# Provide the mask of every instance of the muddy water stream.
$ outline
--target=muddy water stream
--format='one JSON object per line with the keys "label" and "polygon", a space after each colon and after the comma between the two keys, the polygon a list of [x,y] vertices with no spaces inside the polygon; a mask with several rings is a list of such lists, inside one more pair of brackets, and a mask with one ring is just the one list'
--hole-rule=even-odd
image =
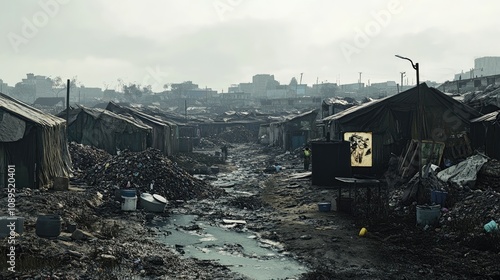
{"label": "muddy water stream", "polygon": [[[164,235],[158,238],[163,242],[180,252],[185,257],[190,257],[205,260],[214,260],[235,272],[252,279],[262,280],[273,279],[298,279],[301,274],[307,272],[307,268],[292,258],[290,254],[284,251],[282,244],[269,240],[260,237],[259,233],[248,230],[243,222],[239,223],[220,223],[204,220],[195,215],[189,215],[182,213],[175,213],[156,225]],[[229,159],[229,164],[234,166],[231,172],[218,173],[215,180],[210,183],[224,188],[231,197],[256,195],[261,174],[255,171],[255,158],[250,156],[238,156],[236,151]],[[226,209],[222,202],[219,207]],[[196,176],[203,180],[204,176]]]}
{"label": "muddy water stream", "polygon": [[185,257],[190,257],[205,260],[214,260],[234,271],[253,279],[290,279],[297,278],[307,269],[287,255],[278,243],[260,238],[257,234],[249,231],[239,232],[222,226],[212,225],[208,222],[200,221],[195,215],[175,214],[164,221],[151,225],[159,228],[164,235],[158,239],[180,252]]}

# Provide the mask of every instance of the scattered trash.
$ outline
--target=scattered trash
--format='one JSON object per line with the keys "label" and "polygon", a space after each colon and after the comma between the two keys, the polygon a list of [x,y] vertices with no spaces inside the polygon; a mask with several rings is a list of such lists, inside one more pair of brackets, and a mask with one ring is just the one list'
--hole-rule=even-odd
{"label": "scattered trash", "polygon": [[499,230],[499,227],[497,223],[493,220],[490,221],[490,222],[484,225],[484,227],[485,231],[489,233],[491,232],[495,232]]}
{"label": "scattered trash", "polygon": [[366,235],[367,231],[368,230],[364,227],[362,228],[361,229],[359,233],[359,236],[362,237]]}

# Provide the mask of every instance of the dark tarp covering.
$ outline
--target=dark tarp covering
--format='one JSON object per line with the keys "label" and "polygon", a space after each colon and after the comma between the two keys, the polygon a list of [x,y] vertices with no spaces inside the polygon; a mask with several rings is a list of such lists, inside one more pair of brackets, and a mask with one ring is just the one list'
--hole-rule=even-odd
{"label": "dark tarp covering", "polygon": [[[149,144],[152,130],[151,127],[138,123],[134,119],[121,116],[110,111],[101,109],[91,109],[81,106],[70,111],[69,118],[69,140],[83,144],[93,146],[97,148],[105,150],[111,154],[115,154],[117,149],[122,150],[126,149],[136,152],[145,150]],[[66,111],[62,111],[58,116],[62,117],[66,117]]]}
{"label": "dark tarp covering", "polygon": [[[30,106],[8,96],[0,94],[0,134],[2,139],[0,143],[0,151],[4,151],[0,158],[0,165],[15,165],[15,171],[16,187],[30,187],[35,188],[50,184],[55,177],[68,177],[71,171],[72,166],[67,144],[66,131],[66,122],[61,118],[47,114]],[[17,123],[24,123],[22,128],[18,127],[16,133],[12,134],[12,125],[9,126],[6,122],[15,118]],[[20,129],[24,131],[20,140],[15,136],[9,140],[5,135],[19,135]],[[5,184],[5,177],[0,179],[0,185]],[[5,173],[1,173],[0,177],[5,176]]]}
{"label": "dark tarp covering", "polygon": [[286,150],[292,150],[304,146],[310,139],[313,134],[315,121],[319,111],[319,108],[314,110],[311,110],[298,115],[286,116],[284,121],[270,123],[269,127],[265,127],[261,126],[261,129],[265,129],[267,132],[259,131],[259,135],[265,133],[269,139],[269,143],[274,146],[280,147]]}
{"label": "dark tarp covering", "polygon": [[485,115],[481,117],[471,120],[471,138],[474,148],[484,150],[485,154],[490,157],[500,160],[500,150],[498,146],[500,142],[500,110]]}
{"label": "dark tarp covering", "polygon": [[144,113],[129,107],[124,107],[110,101],[105,109],[121,115],[128,115],[132,117],[137,121],[139,121],[152,128],[152,140],[151,147],[161,150],[165,155],[172,155],[178,148],[178,140],[176,132],[177,130],[177,126],[155,117]]}
{"label": "dark tarp covering", "polygon": [[[418,100],[417,87],[414,87],[401,93],[353,107],[323,119],[328,126],[333,139],[341,139],[344,132],[373,132],[373,168],[370,172],[378,174],[388,162],[391,152],[400,153],[406,145],[410,139],[418,139],[416,116]],[[446,142],[459,133],[470,129],[470,119],[480,116],[479,112],[434,88],[430,88],[423,82],[420,86],[420,93],[423,110],[423,140],[432,140]]]}

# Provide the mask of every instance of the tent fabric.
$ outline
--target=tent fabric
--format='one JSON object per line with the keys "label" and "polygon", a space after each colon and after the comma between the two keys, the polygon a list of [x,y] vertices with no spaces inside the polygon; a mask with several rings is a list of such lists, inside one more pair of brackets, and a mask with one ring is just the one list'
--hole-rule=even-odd
{"label": "tent fabric", "polygon": [[[341,139],[344,132],[372,132],[373,158],[374,164],[381,168],[388,160],[391,152],[400,152],[404,145],[411,139],[419,139],[417,126],[419,97],[416,86],[398,94],[362,104],[322,119],[328,126],[333,139]],[[420,100],[423,109],[422,120],[422,140],[446,141],[458,133],[470,130],[470,119],[479,117],[481,113],[434,88],[430,88],[423,82],[420,86]]]}
{"label": "tent fabric", "polygon": [[160,150],[166,155],[171,155],[178,150],[178,138],[177,127],[174,123],[169,123],[165,121],[150,115],[146,114],[135,109],[118,105],[110,101],[105,109],[121,115],[129,115],[137,121],[142,123],[152,128],[152,141],[149,146]]}
{"label": "tent fabric", "polygon": [[[136,122],[134,119],[125,117],[103,109],[92,109],[79,106],[80,107],[69,111],[69,140],[78,142],[82,144],[89,145],[105,150],[111,154],[115,154],[119,150],[127,149],[131,151],[142,151],[146,149],[152,132],[152,128],[146,125]],[[60,117],[67,115],[65,110],[59,114]]]}
{"label": "tent fabric", "polygon": [[[72,165],[67,144],[66,127],[66,121],[58,117],[45,113],[11,97],[0,93],[0,111],[4,115],[9,114],[26,124],[23,137],[15,141],[6,141],[0,142],[4,147],[5,157],[9,164],[16,165],[16,175],[19,174],[20,181],[16,180],[16,184],[20,187],[39,187],[50,184],[55,177],[68,177],[71,172]],[[0,135],[7,135],[9,127],[5,126],[0,126]]]}
{"label": "tent fabric", "polygon": [[495,159],[500,160],[500,149],[498,149],[498,144],[500,141],[500,110],[490,113],[478,118],[471,120],[471,139],[475,149],[484,150],[487,156]]}

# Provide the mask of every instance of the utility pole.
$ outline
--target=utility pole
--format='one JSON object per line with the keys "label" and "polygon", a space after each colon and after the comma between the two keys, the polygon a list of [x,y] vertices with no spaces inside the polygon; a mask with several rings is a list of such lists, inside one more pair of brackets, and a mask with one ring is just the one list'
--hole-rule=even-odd
{"label": "utility pole", "polygon": [[316,82],[317,95],[319,95],[320,92],[319,87],[319,83],[318,85],[319,81],[319,77],[317,77]]}
{"label": "utility pole", "polygon": [[300,75],[300,80],[299,84],[302,84],[302,80],[303,74],[302,72]]}
{"label": "utility pole", "polygon": [[361,90],[361,78],[362,72],[359,72],[359,83],[358,81],[359,85],[359,90]]}
{"label": "utility pole", "polygon": [[418,157],[419,179],[422,180],[422,142],[423,136],[424,130],[423,132],[424,124],[423,126],[424,118],[424,108],[422,104],[422,99],[420,89],[419,80],[419,63],[415,63],[410,59],[406,57],[403,57],[399,55],[394,55],[398,58],[408,60],[411,64],[414,70],[416,70],[416,78],[417,82],[416,86],[417,92],[417,115],[416,122],[418,137]]}
{"label": "utility pole", "polygon": [[67,79],[67,89],[66,106],[66,129],[68,140],[69,138],[69,112],[70,108],[69,104],[70,92],[70,79]]}
{"label": "utility pole", "polygon": [[402,93],[403,89],[403,77],[405,76],[405,72],[400,72],[401,76],[401,87],[400,85],[401,88],[400,90]]}

